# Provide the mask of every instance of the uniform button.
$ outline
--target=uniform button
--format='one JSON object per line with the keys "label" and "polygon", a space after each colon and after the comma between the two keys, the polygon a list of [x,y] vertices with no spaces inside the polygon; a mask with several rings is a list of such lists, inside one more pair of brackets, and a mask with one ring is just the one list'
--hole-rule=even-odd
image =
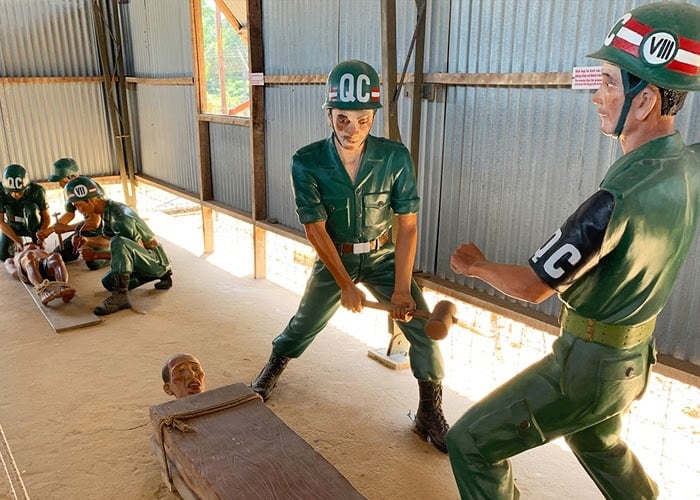
{"label": "uniform button", "polygon": [[628,367],[625,372],[625,375],[628,377],[630,377],[634,371],[633,367]]}
{"label": "uniform button", "polygon": [[520,422],[519,426],[522,430],[526,430],[529,429],[531,424],[530,423],[528,420],[524,420]]}

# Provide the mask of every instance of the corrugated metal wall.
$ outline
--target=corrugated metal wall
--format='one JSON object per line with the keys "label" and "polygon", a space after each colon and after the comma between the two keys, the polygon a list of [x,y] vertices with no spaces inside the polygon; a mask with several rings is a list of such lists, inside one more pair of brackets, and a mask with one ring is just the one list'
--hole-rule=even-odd
{"label": "corrugated metal wall", "polygon": [[[138,83],[130,91],[130,96],[133,100],[130,104],[132,129],[139,132],[134,134],[137,171],[198,196],[199,194],[198,156],[196,138],[197,127],[195,91],[193,85],[180,85],[161,83]],[[193,52],[189,2],[168,0],[133,0],[122,6],[126,75],[139,78],[164,78],[193,77]]]}
{"label": "corrugated metal wall", "polygon": [[210,123],[211,162],[212,168],[213,194],[215,200],[247,213],[252,213],[252,208],[251,164],[250,155],[250,132],[248,127],[214,123]]}
{"label": "corrugated metal wall", "polygon": [[[3,0],[0,4],[0,78],[6,78],[0,81],[0,164],[19,163],[25,166],[34,180],[43,181],[50,175],[52,163],[59,157],[68,156],[75,158],[84,173],[91,175],[114,174],[111,134],[104,106],[102,84],[100,79],[90,80],[70,77],[94,77],[100,74],[93,27],[92,1],[88,0]],[[55,77],[55,81],[37,79]]]}

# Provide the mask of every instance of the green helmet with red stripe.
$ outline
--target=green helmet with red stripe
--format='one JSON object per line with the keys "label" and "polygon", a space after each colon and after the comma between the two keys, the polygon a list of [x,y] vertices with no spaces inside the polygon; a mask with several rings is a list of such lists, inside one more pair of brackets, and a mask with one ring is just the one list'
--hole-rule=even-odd
{"label": "green helmet with red stripe", "polygon": [[377,109],[382,107],[381,101],[379,77],[376,71],[368,64],[359,60],[347,60],[338,64],[332,69],[327,78],[326,91],[326,98],[323,108],[333,108],[347,110]]}
{"label": "green helmet with red stripe", "polygon": [[645,5],[634,9],[620,18],[610,30],[601,48],[587,57],[611,63],[648,82],[666,89],[684,91],[693,91],[700,90],[700,8],[685,3],[671,2],[662,2]]}
{"label": "green helmet with red stripe", "polygon": [[88,177],[80,176],[72,179],[65,185],[64,189],[69,203],[74,203],[78,201],[85,201],[97,197],[103,197],[103,192],[97,183]]}

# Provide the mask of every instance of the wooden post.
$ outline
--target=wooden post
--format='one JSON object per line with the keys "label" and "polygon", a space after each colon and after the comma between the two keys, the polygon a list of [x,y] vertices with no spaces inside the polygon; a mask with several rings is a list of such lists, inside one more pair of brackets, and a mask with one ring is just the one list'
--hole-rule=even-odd
{"label": "wooden post", "polygon": [[424,70],[424,66],[426,10],[426,0],[415,0],[417,11],[417,24],[415,30],[415,48],[414,71],[413,96],[411,120],[410,150],[417,178],[419,173],[420,147],[420,133],[422,113],[422,93]]}
{"label": "wooden post", "polygon": [[[134,163],[126,91],[126,83],[121,35],[119,8],[116,1],[112,1],[112,24],[107,17],[108,13],[103,11],[99,0],[93,0],[93,15],[103,80],[103,86],[108,115],[114,140],[116,159],[126,203],[132,207],[136,207],[136,200],[134,192]],[[110,49],[115,59],[116,75],[111,74],[110,61]]]}
{"label": "wooden post", "polygon": [[381,7],[382,45],[382,68],[381,77],[383,89],[382,96],[382,100],[384,115],[383,131],[386,138],[397,141],[401,141],[397,115],[397,106],[394,97],[397,88],[396,69],[397,64],[396,47],[396,0],[382,0]]}
{"label": "wooden post", "polygon": [[195,104],[197,119],[197,137],[195,138],[198,155],[199,181],[199,196],[201,204],[203,245],[205,253],[211,253],[215,250],[214,237],[213,210],[202,203],[213,199],[213,189],[211,165],[210,134],[209,122],[201,119],[203,107],[202,103],[206,102],[206,82],[203,76],[204,69],[203,38],[201,0],[190,0],[191,26],[193,40],[193,77],[195,88]]}
{"label": "wooden post", "polygon": [[[265,260],[266,256],[264,229],[258,227],[257,222],[265,220],[267,216],[266,207],[265,132],[264,128],[265,106],[265,99],[264,85],[250,85],[250,139],[252,186],[252,214],[254,222],[254,278],[264,278],[266,274]],[[248,39],[249,67],[251,73],[264,73],[264,59],[262,15],[262,0],[247,0],[248,26]]]}

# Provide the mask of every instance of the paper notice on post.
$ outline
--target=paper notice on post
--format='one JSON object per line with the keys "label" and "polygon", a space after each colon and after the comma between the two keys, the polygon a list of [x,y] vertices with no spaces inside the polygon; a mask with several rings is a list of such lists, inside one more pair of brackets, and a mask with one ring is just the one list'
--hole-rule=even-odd
{"label": "paper notice on post", "polygon": [[593,67],[574,67],[572,73],[572,89],[579,90],[597,89],[599,87],[602,80],[602,66],[595,66]]}

